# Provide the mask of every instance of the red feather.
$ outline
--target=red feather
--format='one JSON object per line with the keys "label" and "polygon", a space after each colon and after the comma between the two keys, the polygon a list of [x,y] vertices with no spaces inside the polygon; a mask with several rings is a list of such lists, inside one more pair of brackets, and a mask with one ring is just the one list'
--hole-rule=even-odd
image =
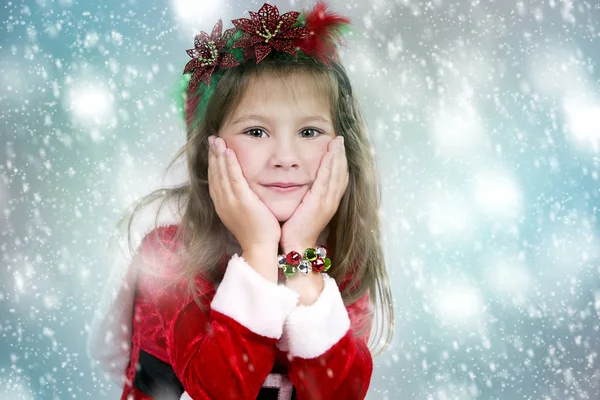
{"label": "red feather", "polygon": [[336,41],[341,42],[342,36],[341,28],[345,25],[350,24],[350,19],[328,10],[326,4],[322,1],[318,1],[310,12],[305,13],[306,17],[304,26],[308,33],[307,37],[301,40],[298,45],[299,49],[307,54],[315,57],[324,62],[329,64],[331,57],[334,57],[336,48]]}

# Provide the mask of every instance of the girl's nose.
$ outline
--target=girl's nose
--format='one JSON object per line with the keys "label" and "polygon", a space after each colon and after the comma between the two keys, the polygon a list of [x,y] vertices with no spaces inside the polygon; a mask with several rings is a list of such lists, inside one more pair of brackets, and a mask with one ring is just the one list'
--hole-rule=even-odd
{"label": "girl's nose", "polygon": [[276,166],[281,167],[288,168],[298,166],[299,163],[300,153],[302,150],[300,147],[300,143],[292,138],[286,137],[288,138],[282,138],[276,139],[275,145],[272,150],[272,154],[271,156],[273,161]]}

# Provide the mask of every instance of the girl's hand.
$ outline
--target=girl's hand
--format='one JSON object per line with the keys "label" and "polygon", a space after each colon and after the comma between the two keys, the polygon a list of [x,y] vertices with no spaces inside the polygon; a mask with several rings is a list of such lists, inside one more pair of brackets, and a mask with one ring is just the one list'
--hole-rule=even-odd
{"label": "girl's hand", "polygon": [[[235,154],[232,149],[227,149],[225,141],[220,137],[209,136],[209,151],[208,170],[209,192],[214,204],[217,213],[223,223],[236,238],[245,253],[254,253],[258,250],[274,248],[273,252],[276,253],[281,234],[279,222],[267,206],[263,203],[249,186],[243,174]],[[276,264],[272,263],[274,267],[276,271]]]}
{"label": "girl's hand", "polygon": [[281,243],[282,249],[286,254],[293,249],[302,254],[305,248],[317,245],[316,241],[322,231],[327,225],[337,210],[341,199],[347,187],[349,179],[349,174],[343,141],[343,137],[339,136],[328,144],[328,150],[322,158],[316,178],[312,185],[311,189],[307,192],[302,201],[293,214],[281,227]]}

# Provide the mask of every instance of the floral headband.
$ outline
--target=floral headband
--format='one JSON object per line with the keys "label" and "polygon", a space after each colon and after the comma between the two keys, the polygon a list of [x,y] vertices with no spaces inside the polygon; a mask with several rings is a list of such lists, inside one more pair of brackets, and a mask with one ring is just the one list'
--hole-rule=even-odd
{"label": "floral headband", "polygon": [[[329,65],[336,59],[336,44],[342,41],[342,35],[349,30],[350,19],[329,11],[325,3],[319,0],[312,10],[301,12],[293,11],[280,15],[278,8],[266,3],[256,12],[249,11],[250,19],[242,18],[231,21],[235,27],[222,32],[223,26],[221,19],[216,23],[210,35],[202,31],[194,38],[194,48],[185,51],[192,59],[185,66],[183,74],[189,77],[186,90],[186,122],[190,124],[196,107],[206,105],[224,70],[238,65],[255,58],[257,65],[272,52],[286,53],[295,57],[310,57]],[[200,89],[202,82],[206,86]]]}

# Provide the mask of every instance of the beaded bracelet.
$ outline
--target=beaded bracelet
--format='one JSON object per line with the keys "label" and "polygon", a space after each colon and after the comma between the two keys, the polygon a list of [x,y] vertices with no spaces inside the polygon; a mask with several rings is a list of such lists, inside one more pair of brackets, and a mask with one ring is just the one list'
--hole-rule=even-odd
{"label": "beaded bracelet", "polygon": [[331,263],[330,259],[326,257],[327,253],[326,247],[322,246],[317,246],[317,248],[307,248],[304,252],[303,258],[298,252],[294,251],[289,252],[287,255],[281,254],[278,257],[278,266],[282,271],[285,278],[291,278],[295,276],[297,271],[305,275],[313,271],[322,272],[327,272],[331,266]]}

